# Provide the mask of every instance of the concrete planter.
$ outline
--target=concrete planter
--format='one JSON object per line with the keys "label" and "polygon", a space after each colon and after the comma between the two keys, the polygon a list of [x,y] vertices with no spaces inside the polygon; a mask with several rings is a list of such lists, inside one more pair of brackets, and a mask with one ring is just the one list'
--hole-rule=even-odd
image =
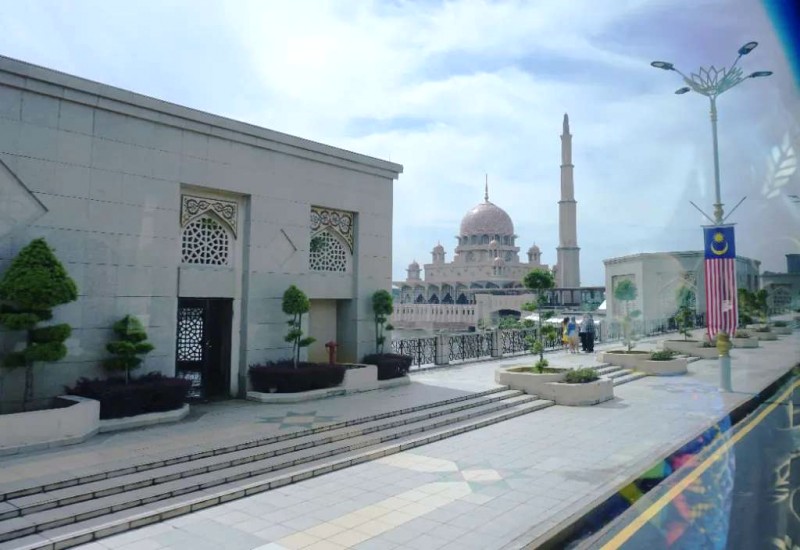
{"label": "concrete planter", "polygon": [[701,347],[702,342],[698,340],[666,340],[662,342],[662,347],[666,350],[673,351],[681,354],[692,355],[696,348]]}
{"label": "concrete planter", "polygon": [[772,332],[777,335],[791,335],[792,333],[792,328],[788,326],[786,327],[781,327],[771,326],[771,332]]}
{"label": "concrete planter", "polygon": [[572,384],[563,382],[553,382],[544,384],[544,392],[538,395],[544,399],[548,399],[554,401],[557,405],[574,406],[589,406],[611,400],[614,396],[613,391],[613,384],[612,380],[602,378],[593,382]]}
{"label": "concrete planter", "polygon": [[347,393],[353,393],[378,389],[377,366],[373,365],[345,365],[349,367],[345,372],[344,378],[341,385]]}
{"label": "concrete planter", "polygon": [[345,371],[345,375],[341,384],[337,387],[292,393],[268,393],[252,391],[247,391],[247,400],[276,404],[294,403],[381,389],[385,389],[410,384],[410,379],[409,375],[387,380],[378,380],[377,366],[373,365],[353,364],[346,364],[349,368]]}
{"label": "concrete planter", "polygon": [[637,369],[639,362],[650,359],[650,352],[641,351],[637,353],[635,350],[631,353],[624,352],[620,350],[613,350],[615,351],[602,352],[597,355],[599,355],[598,360],[603,363],[607,363],[611,365],[632,369]]}
{"label": "concrete planter", "polygon": [[639,363],[637,367],[638,371],[649,375],[662,376],[668,376],[686,374],[688,371],[687,367],[688,363],[687,358],[675,358],[668,360],[646,360]]}
{"label": "concrete planter", "polygon": [[736,348],[759,348],[759,339],[752,337],[747,338],[732,338],[731,341],[735,349]]}
{"label": "concrete planter", "polygon": [[777,334],[773,332],[757,332],[753,331],[753,337],[760,341],[773,341],[778,340]]}
{"label": "concrete planter", "polygon": [[31,451],[77,443],[85,440],[99,430],[100,403],[96,400],[75,396],[60,396],[54,399],[56,408],[34,411],[0,415],[0,455]]}
{"label": "concrete planter", "polygon": [[127,417],[99,420],[99,433],[103,433],[143,427],[173,422],[177,422],[184,419],[190,413],[190,404],[184,404],[181,408],[168,411],[149,413]]}
{"label": "concrete planter", "polygon": [[523,391],[530,395],[536,395],[544,398],[541,393],[545,390],[544,385],[551,382],[559,382],[564,380],[567,370],[555,373],[513,372],[520,367],[509,367],[499,369],[495,371],[495,379],[498,384],[506,385],[513,389]]}

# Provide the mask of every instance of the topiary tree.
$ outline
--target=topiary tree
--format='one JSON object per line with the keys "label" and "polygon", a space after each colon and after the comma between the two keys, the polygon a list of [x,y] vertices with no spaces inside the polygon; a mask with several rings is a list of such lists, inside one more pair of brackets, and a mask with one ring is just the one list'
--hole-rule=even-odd
{"label": "topiary tree", "polygon": [[382,289],[375,292],[372,296],[372,308],[374,315],[376,330],[376,353],[381,355],[384,351],[384,347],[386,338],[384,332],[393,330],[392,325],[387,323],[387,317],[393,313],[393,296],[387,291]]}
{"label": "topiary tree", "polygon": [[630,302],[636,300],[638,293],[637,286],[631,281],[626,279],[619,282],[614,289],[614,298],[624,303],[624,309],[625,313],[622,321],[623,331],[623,343],[626,345],[629,352],[635,345],[635,341],[633,327],[633,319],[641,315],[639,310],[630,311]]}
{"label": "topiary tree", "polygon": [[690,307],[694,300],[694,293],[688,286],[681,286],[676,292],[676,301],[678,308],[675,317],[679,333],[683,335],[686,341],[691,334],[690,328],[693,326],[694,310]]}
{"label": "topiary tree", "polygon": [[135,316],[127,315],[113,325],[113,330],[119,339],[109,342],[106,347],[107,351],[116,356],[105,360],[103,364],[106,369],[113,371],[124,371],[126,384],[130,381],[130,371],[139,367],[144,359],[139,355],[145,355],[154,349],[153,345],[147,341],[147,334],[141,322]]}
{"label": "topiary tree", "polygon": [[533,290],[536,294],[535,300],[527,303],[523,306],[523,310],[528,311],[539,311],[536,337],[527,339],[530,352],[539,354],[539,359],[536,365],[537,370],[542,371],[547,364],[543,356],[545,338],[553,338],[554,327],[547,325],[543,325],[543,322],[552,316],[552,312],[544,312],[543,308],[546,302],[546,297],[544,291],[551,289],[555,287],[555,280],[553,274],[549,271],[545,269],[535,269],[527,274],[523,279],[523,283],[528,289]]}
{"label": "topiary tree", "polygon": [[23,410],[27,410],[28,403],[32,399],[34,391],[33,367],[35,362],[54,362],[63,358],[67,352],[64,342],[71,335],[71,328],[67,323],[37,328],[38,323],[52,319],[52,308],[77,300],[77,287],[44,239],[39,238],[34,240],[20,251],[0,281],[0,301],[4,302],[0,310],[0,325],[12,331],[26,331],[26,349],[8,353],[3,360],[3,366],[8,368],[25,367],[25,384],[23,400]]}
{"label": "topiary tree", "polygon": [[286,314],[292,316],[288,322],[290,329],[285,337],[285,341],[292,343],[293,349],[292,356],[294,367],[297,368],[299,361],[300,349],[312,344],[316,339],[312,337],[303,338],[302,323],[302,316],[310,310],[310,303],[305,293],[294,285],[291,285],[284,293],[282,301],[282,311]]}

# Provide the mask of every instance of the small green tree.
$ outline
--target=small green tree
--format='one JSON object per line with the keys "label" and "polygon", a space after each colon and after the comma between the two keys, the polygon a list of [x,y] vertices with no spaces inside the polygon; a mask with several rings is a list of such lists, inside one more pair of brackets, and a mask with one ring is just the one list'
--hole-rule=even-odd
{"label": "small green tree", "polygon": [[388,317],[393,313],[393,296],[386,290],[382,289],[375,292],[372,297],[372,306],[376,329],[376,353],[380,354],[384,352],[384,347],[386,339],[385,331],[390,331],[394,328],[387,321]]}
{"label": "small green tree", "polygon": [[614,298],[624,303],[624,316],[622,320],[623,334],[623,342],[627,347],[628,352],[635,346],[635,337],[633,327],[633,319],[639,316],[641,312],[637,310],[630,311],[630,303],[636,300],[638,293],[637,286],[631,281],[626,279],[619,282],[614,289]]}
{"label": "small green tree", "polygon": [[285,341],[292,343],[293,349],[292,356],[294,367],[297,368],[299,362],[300,350],[312,344],[316,339],[312,337],[303,338],[302,323],[302,316],[310,310],[310,303],[305,293],[294,285],[291,285],[284,293],[282,301],[282,311],[291,317],[287,323],[290,326],[289,331],[285,337]]}
{"label": "small green tree", "polygon": [[4,303],[0,309],[0,325],[12,331],[26,331],[26,349],[8,353],[3,360],[3,366],[8,368],[25,367],[25,384],[23,400],[23,410],[27,410],[28,403],[32,399],[34,391],[33,367],[35,362],[54,362],[63,358],[68,352],[64,343],[71,335],[71,327],[67,323],[37,328],[38,323],[52,319],[52,308],[76,300],[78,295],[77,287],[44,239],[39,238],[34,240],[20,251],[0,281],[0,300]]}
{"label": "small green tree", "polygon": [[542,371],[547,364],[543,356],[545,338],[553,338],[554,326],[542,324],[553,314],[542,310],[546,302],[545,291],[555,287],[555,281],[552,273],[545,269],[536,269],[526,274],[523,280],[523,284],[529,289],[535,292],[536,296],[534,301],[526,303],[522,309],[526,311],[539,311],[536,335],[535,337],[526,339],[531,352],[539,355],[539,359],[536,365],[537,370]]}
{"label": "small green tree", "polygon": [[105,360],[103,364],[106,369],[113,371],[124,371],[126,384],[130,382],[130,371],[139,367],[144,359],[139,355],[144,355],[152,351],[155,347],[147,341],[147,334],[141,322],[135,316],[127,315],[113,325],[113,330],[119,339],[107,343],[106,350],[116,356]]}
{"label": "small green tree", "polygon": [[761,289],[753,293],[753,301],[754,309],[763,324],[769,322],[769,292],[765,289]]}
{"label": "small green tree", "polygon": [[676,301],[678,308],[675,317],[679,333],[683,335],[686,341],[691,334],[691,328],[693,325],[694,312],[691,306],[694,300],[694,293],[689,287],[681,286],[676,292]]}

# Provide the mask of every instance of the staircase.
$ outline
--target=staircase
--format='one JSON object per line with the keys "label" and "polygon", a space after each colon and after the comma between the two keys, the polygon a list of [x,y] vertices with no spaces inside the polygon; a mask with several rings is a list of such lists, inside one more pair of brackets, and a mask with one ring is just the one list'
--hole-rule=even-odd
{"label": "staircase", "polygon": [[615,387],[647,376],[646,374],[617,366],[614,366],[604,363],[599,366],[593,367],[600,376],[612,380]]}
{"label": "staircase", "polygon": [[230,446],[204,449],[193,453],[168,455],[156,461],[133,463],[123,468],[91,471],[72,477],[66,472],[63,478],[43,477],[41,483],[0,485],[0,549],[56,549],[67,548],[327,473],[439,440],[549,407],[554,403],[501,387],[483,392],[410,408],[283,434]]}

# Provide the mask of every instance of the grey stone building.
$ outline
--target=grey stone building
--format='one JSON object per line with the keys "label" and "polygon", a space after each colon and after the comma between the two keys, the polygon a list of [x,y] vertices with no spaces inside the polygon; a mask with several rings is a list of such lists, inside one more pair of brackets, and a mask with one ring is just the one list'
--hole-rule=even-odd
{"label": "grey stone building", "polygon": [[[290,283],[301,287],[312,300],[307,332],[318,340],[307,352],[311,360],[325,357],[324,342],[337,341],[341,361],[356,361],[375,345],[369,298],[375,290],[391,288],[392,191],[402,166],[166,102],[0,56],[0,272],[31,239],[45,237],[76,282],[81,295],[76,302],[55,309],[55,322],[69,322],[74,330],[67,358],[55,365],[37,365],[37,397],[52,396],[81,376],[103,376],[101,365],[113,321],[132,313],[143,321],[156,348],[147,358],[144,371],[174,372],[197,380],[197,392],[208,396],[236,394],[244,389],[248,364],[289,356],[281,296]],[[3,371],[6,399],[13,399],[23,373]],[[4,333],[0,353],[18,345],[19,334]]]}

